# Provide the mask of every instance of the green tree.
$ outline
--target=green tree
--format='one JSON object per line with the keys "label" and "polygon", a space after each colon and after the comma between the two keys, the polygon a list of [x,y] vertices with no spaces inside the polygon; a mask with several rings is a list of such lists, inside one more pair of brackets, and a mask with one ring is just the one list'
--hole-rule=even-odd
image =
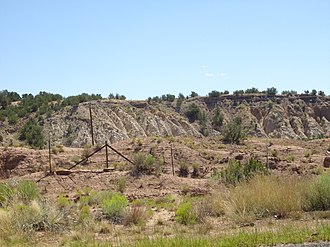
{"label": "green tree", "polygon": [[212,125],[214,129],[218,130],[222,127],[223,123],[224,117],[219,107],[217,107],[214,112],[214,114],[212,120]]}
{"label": "green tree", "polygon": [[199,95],[195,92],[193,91],[192,91],[191,92],[190,97],[193,97],[191,98],[196,97]]}
{"label": "green tree", "polygon": [[231,143],[239,144],[241,141],[245,139],[247,134],[247,130],[246,126],[243,125],[243,120],[241,116],[235,116],[230,122],[224,126],[223,134],[223,138],[224,142]]}
{"label": "green tree", "polygon": [[45,139],[44,141],[43,131],[42,127],[34,120],[30,119],[24,124],[20,131],[20,134],[19,139],[23,141],[26,141],[27,143],[28,144],[34,148],[42,148],[44,145]]}
{"label": "green tree", "polygon": [[186,115],[188,118],[190,122],[194,122],[199,119],[201,113],[201,109],[200,108],[197,104],[193,103],[194,104],[190,104],[187,111],[186,110]]}
{"label": "green tree", "polygon": [[267,88],[266,94],[270,96],[275,96],[277,93],[278,92],[276,88],[274,87],[270,87],[272,88]]}
{"label": "green tree", "polygon": [[220,96],[220,92],[216,90],[214,90],[208,93],[209,97],[219,97]]}
{"label": "green tree", "polygon": [[246,88],[245,93],[248,94],[254,94],[259,93],[259,90],[257,88],[251,87],[253,88],[247,89]]}

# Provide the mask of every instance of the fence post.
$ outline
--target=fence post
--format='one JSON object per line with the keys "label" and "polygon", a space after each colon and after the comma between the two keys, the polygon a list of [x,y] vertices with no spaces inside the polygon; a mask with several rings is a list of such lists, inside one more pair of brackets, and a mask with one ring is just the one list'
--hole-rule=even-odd
{"label": "fence post", "polygon": [[93,124],[92,113],[91,107],[91,104],[89,104],[89,109],[90,117],[90,121],[91,133],[92,141],[92,145],[93,147],[95,143],[94,142]]}
{"label": "fence post", "polygon": [[171,143],[171,157],[172,171],[173,177],[175,175],[174,171],[174,167],[173,154],[173,148]]}
{"label": "fence post", "polygon": [[48,143],[49,155],[49,169],[50,173],[52,173],[52,169],[51,158],[51,146],[50,135],[49,137]]}
{"label": "fence post", "polygon": [[108,168],[108,145],[106,140],[105,144],[106,152],[106,168]]}

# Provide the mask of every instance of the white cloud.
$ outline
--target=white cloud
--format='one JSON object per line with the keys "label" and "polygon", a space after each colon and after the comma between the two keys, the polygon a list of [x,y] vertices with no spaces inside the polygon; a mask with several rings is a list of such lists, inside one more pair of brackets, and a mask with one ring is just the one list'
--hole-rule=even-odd
{"label": "white cloud", "polygon": [[206,69],[208,67],[206,65],[202,65],[201,67],[202,69]]}
{"label": "white cloud", "polygon": [[205,76],[208,77],[213,77],[215,75],[212,73],[205,73]]}
{"label": "white cloud", "polygon": [[226,73],[221,73],[220,76],[226,76]]}

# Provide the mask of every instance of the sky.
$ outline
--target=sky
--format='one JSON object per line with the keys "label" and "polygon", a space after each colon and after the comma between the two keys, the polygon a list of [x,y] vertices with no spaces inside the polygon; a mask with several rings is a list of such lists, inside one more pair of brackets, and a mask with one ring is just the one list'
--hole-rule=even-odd
{"label": "sky", "polygon": [[192,90],[203,96],[213,90],[221,91],[226,90],[230,91],[254,87],[264,89],[275,86],[279,92],[283,90],[295,90],[299,92],[312,89],[323,90],[326,94],[330,95],[330,0],[156,0],[123,0],[119,1],[109,0],[0,0],[0,90],[5,90],[36,94],[41,91],[59,93],[64,96],[75,95],[82,93],[100,93],[105,98],[111,93],[123,94],[129,99],[145,99],[151,96],[182,93],[187,96]]}

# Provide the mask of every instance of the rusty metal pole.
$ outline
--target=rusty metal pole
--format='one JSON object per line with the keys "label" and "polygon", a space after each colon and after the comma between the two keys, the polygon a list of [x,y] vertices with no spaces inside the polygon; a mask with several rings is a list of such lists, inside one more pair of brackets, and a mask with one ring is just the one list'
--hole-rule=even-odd
{"label": "rusty metal pole", "polygon": [[172,171],[173,177],[175,175],[174,168],[173,154],[173,148],[171,143],[171,157]]}
{"label": "rusty metal pole", "polygon": [[89,104],[89,108],[90,118],[90,125],[91,131],[92,143],[93,147],[95,143],[94,142],[93,124],[93,120],[92,115],[91,104]]}
{"label": "rusty metal pole", "polygon": [[106,140],[105,144],[106,154],[106,168],[108,168],[108,145]]}

